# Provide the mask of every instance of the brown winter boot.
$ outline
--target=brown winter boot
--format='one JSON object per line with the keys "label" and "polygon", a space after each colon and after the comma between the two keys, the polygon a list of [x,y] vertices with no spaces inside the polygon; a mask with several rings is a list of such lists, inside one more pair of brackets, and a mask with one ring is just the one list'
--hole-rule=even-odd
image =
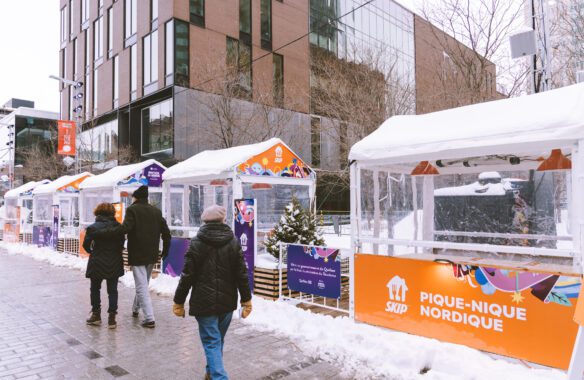
{"label": "brown winter boot", "polygon": [[101,319],[100,312],[92,312],[90,316],[86,321],[87,325],[100,326],[101,324]]}
{"label": "brown winter boot", "polygon": [[207,372],[205,375],[205,376],[204,380],[211,380],[210,374]]}
{"label": "brown winter boot", "polygon": [[109,313],[108,322],[108,328],[110,329],[114,329],[117,327],[116,320],[116,313]]}

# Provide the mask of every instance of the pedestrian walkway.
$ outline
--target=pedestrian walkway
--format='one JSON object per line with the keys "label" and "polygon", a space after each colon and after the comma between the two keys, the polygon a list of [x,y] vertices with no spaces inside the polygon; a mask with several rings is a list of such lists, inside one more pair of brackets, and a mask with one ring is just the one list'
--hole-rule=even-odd
{"label": "pedestrian walkway", "polygon": [[[172,298],[153,295],[152,299],[157,323],[156,329],[143,329],[131,315],[131,303],[135,291],[119,284],[119,303],[118,326],[116,330],[108,330],[105,324],[100,327],[88,326],[84,323],[90,309],[89,296],[89,282],[80,271],[57,267],[25,257],[0,251],[0,379],[113,379],[202,379],[204,374],[204,357],[198,337],[196,321],[192,318],[179,319],[172,314]],[[288,339],[257,331],[239,320],[234,320],[226,338],[225,361],[231,379],[343,379],[339,366],[305,355]],[[102,289],[102,307],[108,303],[105,283]],[[104,311],[102,318],[108,318]]]}

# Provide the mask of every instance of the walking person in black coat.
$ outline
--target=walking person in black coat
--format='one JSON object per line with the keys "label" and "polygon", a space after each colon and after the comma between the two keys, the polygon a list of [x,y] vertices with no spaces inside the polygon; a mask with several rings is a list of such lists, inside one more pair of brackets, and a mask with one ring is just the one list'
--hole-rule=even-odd
{"label": "walking person in black coat", "polygon": [[116,328],[116,317],[118,306],[118,296],[117,285],[119,277],[124,275],[122,252],[124,240],[123,236],[108,238],[101,238],[95,237],[95,232],[108,228],[119,226],[119,224],[115,219],[115,210],[113,205],[108,203],[101,203],[95,208],[94,213],[96,217],[95,223],[91,225],[87,228],[85,238],[83,242],[83,247],[90,255],[87,266],[86,277],[91,279],[90,295],[92,308],[90,318],[86,321],[88,325],[101,325],[101,304],[100,293],[102,281],[106,279],[109,302],[108,315],[108,328],[112,329]]}
{"label": "walking person in black coat", "polygon": [[242,249],[238,240],[229,226],[225,224],[226,211],[224,207],[214,205],[204,210],[201,218],[205,224],[199,230],[196,237],[192,239],[186,256],[182,274],[175,293],[173,311],[175,315],[181,317],[185,316],[184,304],[189,291],[191,291],[189,314],[197,319],[200,338],[206,355],[207,363],[205,379],[222,380],[228,379],[223,363],[223,353],[224,339],[232,318],[233,311],[237,308],[238,292],[241,297],[241,304],[243,308],[242,317],[246,318],[252,311],[251,295],[246,265],[244,261]]}

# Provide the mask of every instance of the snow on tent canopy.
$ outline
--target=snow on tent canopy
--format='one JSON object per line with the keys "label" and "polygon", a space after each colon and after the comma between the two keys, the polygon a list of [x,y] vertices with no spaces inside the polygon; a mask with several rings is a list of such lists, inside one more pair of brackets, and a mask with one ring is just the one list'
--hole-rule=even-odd
{"label": "snow on tent canopy", "polygon": [[349,159],[371,164],[416,162],[421,160],[458,159],[468,157],[523,152],[527,148],[549,154],[550,149],[567,147],[584,137],[584,83],[541,93],[489,102],[421,115],[394,116],[385,121],[378,129],[354,145],[349,153]]}
{"label": "snow on tent canopy", "polygon": [[284,173],[287,163],[285,158],[280,169],[284,169],[279,173],[273,173],[274,176],[284,177],[288,176],[292,177],[301,178],[307,177],[314,178],[314,171],[299,158],[283,141],[278,138],[272,138],[263,142],[247,145],[238,146],[230,148],[217,150],[207,150],[199,153],[194,156],[171,167],[162,175],[165,182],[180,182],[186,179],[203,180],[217,178],[224,178],[231,177],[236,169],[246,164],[247,161],[255,157],[266,153],[273,147],[281,146],[280,152],[285,151],[284,154],[288,154],[295,159],[298,165],[306,170],[303,174],[295,175],[291,172],[290,175]]}
{"label": "snow on tent canopy", "polygon": [[22,195],[29,194],[38,186],[50,183],[52,181],[46,179],[39,181],[31,181],[7,192],[6,192],[4,197],[5,199],[12,198],[17,198]]}
{"label": "snow on tent canopy", "polygon": [[41,185],[35,188],[32,192],[33,195],[48,194],[59,192],[78,192],[80,184],[89,177],[94,175],[88,172],[84,172],[79,174],[73,175],[66,175],[59,178],[49,183]]}
{"label": "snow on tent canopy", "polygon": [[80,185],[80,189],[112,188],[119,185],[123,185],[123,182],[129,177],[142,173],[142,171],[152,165],[157,165],[166,171],[166,167],[154,159],[150,159],[139,163],[121,166],[117,166],[101,174],[85,179]]}

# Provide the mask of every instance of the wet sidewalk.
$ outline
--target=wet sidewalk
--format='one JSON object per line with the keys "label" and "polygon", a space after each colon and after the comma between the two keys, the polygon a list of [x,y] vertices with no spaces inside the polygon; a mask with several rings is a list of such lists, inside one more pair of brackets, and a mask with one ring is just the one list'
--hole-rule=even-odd
{"label": "wet sidewalk", "polygon": [[[132,318],[130,306],[135,292],[118,283],[119,299],[118,327],[114,330],[108,330],[104,322],[101,327],[86,326],[85,321],[89,311],[89,282],[80,271],[57,267],[22,256],[8,254],[0,249],[0,379],[111,379],[115,378],[130,379],[203,379],[205,363],[202,348],[198,339],[197,325],[194,318],[178,318],[172,315],[172,298],[152,295],[157,325],[155,329],[143,329],[138,320]],[[235,318],[226,338],[225,363],[231,379],[343,379],[337,365],[306,356],[288,339],[256,331]],[[103,283],[102,290],[102,309],[107,303],[107,292]],[[105,309],[101,318],[107,320]]]}

